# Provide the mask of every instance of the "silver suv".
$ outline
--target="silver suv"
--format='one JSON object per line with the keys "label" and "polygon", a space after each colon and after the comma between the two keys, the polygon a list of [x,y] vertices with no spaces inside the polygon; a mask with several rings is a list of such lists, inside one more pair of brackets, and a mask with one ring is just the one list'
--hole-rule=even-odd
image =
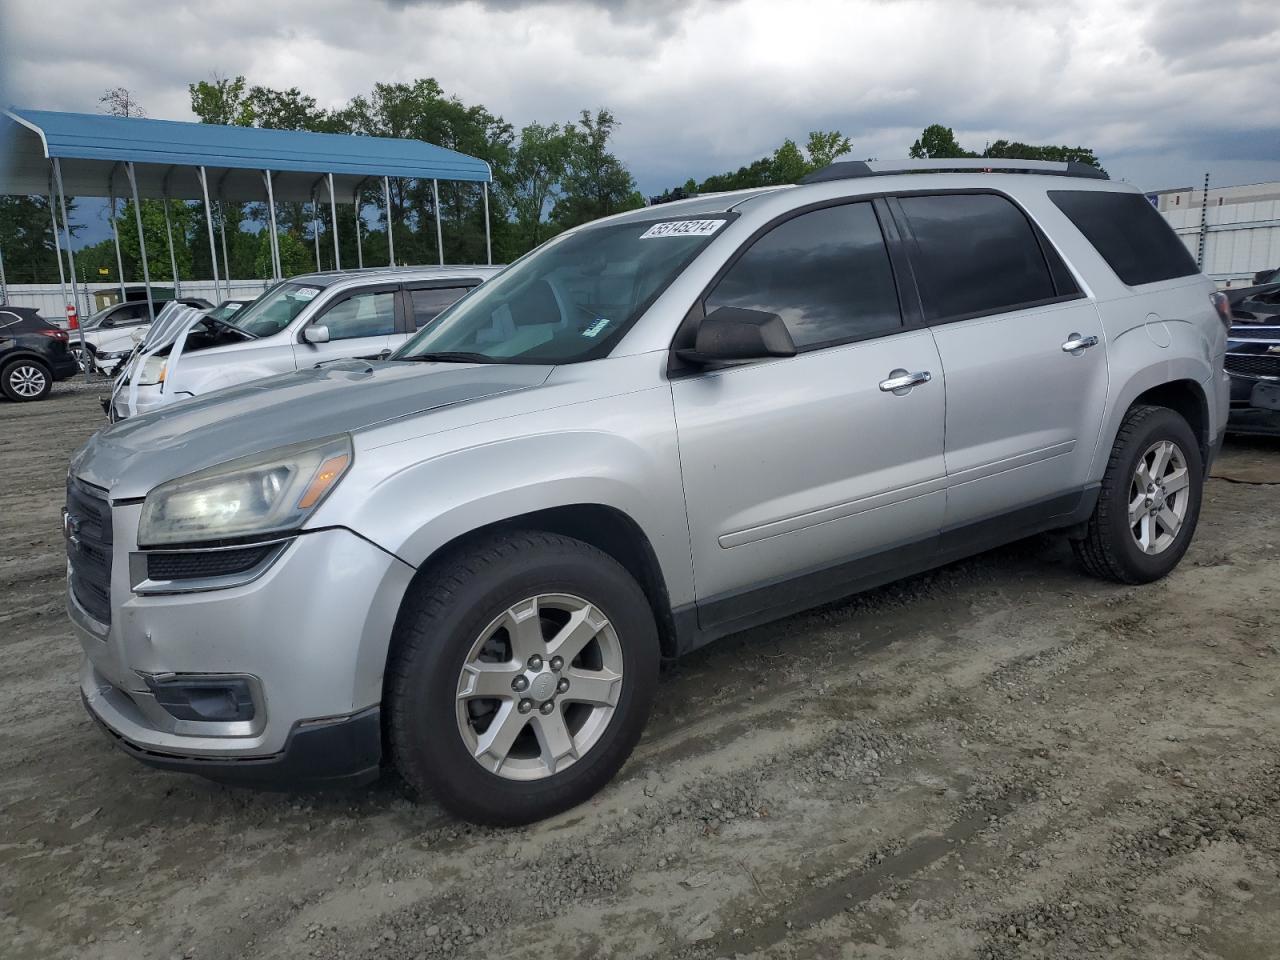
{"label": "silver suv", "polygon": [[1011,163],[985,173],[955,160],[944,173],[841,162],[794,186],[702,197],[601,220],[555,238],[445,310],[386,361],[348,360],[239,386],[103,429],[72,460],[68,480],[69,611],[86,653],[81,680],[87,710],[123,749],[148,765],[236,782],[361,782],[387,764],[463,818],[502,825],[530,821],[578,804],[613,778],[640,736],[658,684],[659,664],[724,635],[1040,531],[1063,530],[1089,573],[1133,585],[1168,575],[1186,551],[1198,521],[1203,480],[1228,416],[1225,303],[1143,195],[1076,165]]}

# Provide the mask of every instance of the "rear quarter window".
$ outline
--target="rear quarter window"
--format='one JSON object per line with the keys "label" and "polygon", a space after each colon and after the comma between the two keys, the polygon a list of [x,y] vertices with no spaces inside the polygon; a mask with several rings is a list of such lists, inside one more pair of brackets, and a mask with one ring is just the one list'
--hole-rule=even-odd
{"label": "rear quarter window", "polygon": [[1081,232],[1103,258],[1124,284],[1135,286],[1196,274],[1200,271],[1188,250],[1169,225],[1143,195],[1103,191],[1057,191],[1048,191],[1049,198]]}

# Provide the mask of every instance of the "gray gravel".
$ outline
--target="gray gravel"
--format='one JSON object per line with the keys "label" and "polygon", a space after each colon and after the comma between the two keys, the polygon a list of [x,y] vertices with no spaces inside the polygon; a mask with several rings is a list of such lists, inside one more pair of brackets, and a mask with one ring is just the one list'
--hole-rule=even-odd
{"label": "gray gravel", "polygon": [[44,404],[0,404],[0,566],[3,579],[0,768],[0,956],[18,958],[489,958],[494,956],[872,958],[1257,958],[1275,956],[1280,930],[1280,683],[1277,679],[1280,443],[1231,443],[1218,469],[1233,481],[1210,481],[1198,541],[1170,580],[1143,588],[1115,587],[1082,577],[1059,540],[1043,537],[720,642],[666,674],[650,729],[619,779],[585,806],[527,830],[494,831],[456,823],[431,803],[416,804],[392,776],[364,792],[297,795],[245,792],[144,769],[112,749],[82,713],[74,681],[78,657],[65,622],[58,510],[68,454],[99,424],[95,386],[64,385]]}

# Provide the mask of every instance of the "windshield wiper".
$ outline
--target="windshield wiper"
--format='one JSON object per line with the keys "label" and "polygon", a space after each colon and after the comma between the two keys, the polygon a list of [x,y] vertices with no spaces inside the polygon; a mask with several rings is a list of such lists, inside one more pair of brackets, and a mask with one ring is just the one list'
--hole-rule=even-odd
{"label": "windshield wiper", "polygon": [[206,318],[248,339],[258,339],[258,335],[239,327],[227,320],[210,316],[206,316]]}
{"label": "windshield wiper", "polygon": [[498,362],[494,358],[480,353],[450,351],[452,352],[431,352],[407,356],[389,358],[394,360],[407,361],[434,362],[481,363],[491,363]]}

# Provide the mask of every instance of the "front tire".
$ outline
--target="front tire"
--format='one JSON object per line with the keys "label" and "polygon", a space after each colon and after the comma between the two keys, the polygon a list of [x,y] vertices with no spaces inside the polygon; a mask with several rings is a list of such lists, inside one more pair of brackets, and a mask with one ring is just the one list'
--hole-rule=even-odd
{"label": "front tire", "polygon": [[615,775],[640,739],[658,682],[659,646],[653,615],[639,584],[611,557],[582,541],[539,531],[519,531],[490,537],[434,566],[415,589],[398,619],[386,682],[387,729],[394,765],[416,791],[433,794],[453,815],[494,826],[525,824],[568,809],[591,797]]}
{"label": "front tire", "polygon": [[1082,538],[1072,542],[1077,557],[1087,571],[1097,577],[1127,584],[1149,583],[1170,574],[1188,549],[1198,521],[1203,487],[1203,463],[1197,438],[1184,418],[1169,408],[1139,405],[1130,410],[1120,428],[1104,475],[1098,501]]}
{"label": "front tire", "polygon": [[6,397],[13,401],[20,402],[43,400],[50,392],[53,380],[51,371],[41,362],[27,358],[18,358],[6,364],[0,372],[0,388]]}

